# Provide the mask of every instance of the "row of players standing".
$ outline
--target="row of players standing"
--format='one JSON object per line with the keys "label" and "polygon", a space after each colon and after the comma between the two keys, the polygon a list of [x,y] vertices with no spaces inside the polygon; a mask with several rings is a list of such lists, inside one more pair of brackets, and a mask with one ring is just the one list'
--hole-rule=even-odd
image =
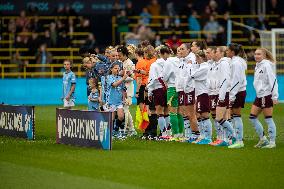
{"label": "row of players standing", "polygon": [[[153,100],[158,114],[158,121],[160,128],[161,138],[169,138],[167,130],[166,120],[169,113],[172,136],[170,136],[171,140],[180,140],[198,144],[210,144],[216,146],[229,146],[229,148],[240,148],[244,147],[243,138],[243,124],[241,116],[241,109],[244,108],[246,93],[246,73],[247,65],[244,52],[241,45],[232,43],[227,47],[211,47],[207,48],[205,43],[201,41],[197,41],[190,44],[183,44],[178,47],[176,57],[171,57],[170,50],[165,46],[158,50],[158,60],[151,65],[150,70],[149,82],[147,86],[149,100]],[[251,110],[250,119],[260,139],[258,143],[255,147],[275,148],[276,127],[272,118],[273,104],[277,104],[278,94],[278,88],[275,70],[275,61],[271,54],[268,50],[259,47],[255,52],[255,57],[256,65],[254,77],[254,86],[257,96]],[[270,141],[265,137],[262,126],[256,117],[263,111],[268,128],[268,132]],[[212,142],[212,124],[209,118],[209,113],[211,113],[216,131],[217,135],[217,140]]]}
{"label": "row of players standing", "polygon": [[[133,95],[133,77],[137,82],[136,98],[141,110],[146,106],[149,110],[149,124],[142,138],[153,139],[157,137],[157,124],[160,128],[160,139],[166,139],[184,141],[200,144],[210,144],[218,146],[228,146],[232,148],[243,148],[243,125],[241,117],[241,110],[244,106],[246,94],[246,64],[245,55],[241,45],[237,44],[231,44],[227,47],[211,47],[207,48],[205,42],[197,41],[190,44],[183,44],[178,48],[176,58],[167,46],[160,46],[155,49],[146,42],[139,44],[138,49],[134,46],[111,48],[106,49],[105,55],[88,55],[83,60],[83,64],[87,69],[86,75],[88,87],[89,110],[98,110],[101,105],[103,111],[114,111],[113,118],[116,122],[114,130],[119,133],[136,134],[133,124],[133,120],[129,110]],[[277,104],[278,94],[278,87],[275,72],[275,61],[270,52],[260,47],[255,52],[256,67],[254,85],[257,96],[251,110],[250,120],[255,128],[260,140],[256,147],[275,147],[276,128],[272,118],[273,104]],[[268,128],[270,143],[265,136],[262,127],[256,116],[263,111]],[[210,112],[213,119],[218,139],[212,143],[212,126],[209,116]],[[136,54],[131,59],[137,61],[136,69],[128,56]]]}

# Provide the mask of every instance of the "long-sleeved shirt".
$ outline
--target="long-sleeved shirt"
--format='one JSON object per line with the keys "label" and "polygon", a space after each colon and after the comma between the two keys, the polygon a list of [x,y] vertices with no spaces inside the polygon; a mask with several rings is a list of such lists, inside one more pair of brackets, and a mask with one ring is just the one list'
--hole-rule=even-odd
{"label": "long-sleeved shirt", "polygon": [[217,65],[216,70],[216,75],[215,75],[217,83],[217,90],[219,91],[218,95],[220,100],[225,100],[225,97],[226,93],[230,91],[231,68],[230,67],[230,59],[226,57],[222,57],[216,64]]}
{"label": "long-sleeved shirt", "polygon": [[194,86],[194,80],[192,80],[190,76],[194,71],[196,68],[196,58],[195,56],[192,52],[188,54],[188,56],[184,58],[180,58],[180,63],[178,68],[178,74],[176,80],[176,92],[183,91],[187,93],[193,91],[195,87]]}
{"label": "long-sleeved shirt", "polygon": [[256,91],[256,96],[259,98],[266,96],[271,95],[273,100],[277,100],[279,96],[278,91],[278,84],[276,76],[273,70],[273,63],[266,59],[265,59],[260,62],[256,64],[254,76],[254,80],[253,84]]}
{"label": "long-sleeved shirt", "polygon": [[148,96],[151,96],[153,91],[153,90],[161,88],[163,88],[163,86],[159,79],[161,77],[161,73],[163,72],[164,65],[166,61],[162,58],[160,58],[155,61],[155,62],[151,64],[149,74],[147,87],[148,89]]}
{"label": "long-sleeved shirt", "polygon": [[180,60],[176,57],[169,57],[166,61],[164,65],[164,67],[161,75],[161,79],[166,83],[168,87],[175,87],[176,77],[178,70],[178,68]]}
{"label": "long-sleeved shirt", "polygon": [[247,64],[245,60],[242,58],[238,56],[233,56],[231,62],[231,82],[230,87],[231,85],[230,94],[230,101],[234,101],[236,97],[236,94],[241,91],[245,91],[246,89],[247,82],[246,77]]}
{"label": "long-sleeved shirt", "polygon": [[217,87],[217,83],[216,76],[217,66],[216,62],[212,61],[214,60],[209,60],[208,63],[209,67],[208,76],[207,74],[208,80],[207,79],[208,85],[208,94],[211,95],[218,95],[219,92]]}
{"label": "long-sleeved shirt", "polygon": [[198,65],[200,66],[196,69],[195,70],[191,76],[191,77],[195,82],[195,95],[198,96],[204,93],[208,94],[208,74],[209,68],[210,68],[208,63],[206,62],[204,62]]}

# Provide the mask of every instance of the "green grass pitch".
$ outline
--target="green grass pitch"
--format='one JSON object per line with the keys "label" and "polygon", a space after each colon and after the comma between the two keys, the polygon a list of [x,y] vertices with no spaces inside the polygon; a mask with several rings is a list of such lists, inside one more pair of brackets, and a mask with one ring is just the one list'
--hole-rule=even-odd
{"label": "green grass pitch", "polygon": [[[139,139],[128,139],[124,141],[113,141],[113,151],[109,151],[55,144],[55,106],[39,106],[35,108],[36,128],[36,141],[30,141],[3,136],[0,136],[0,188],[92,188],[121,188],[125,189],[134,188],[171,188],[175,189],[188,188],[231,188],[254,188],[258,189],[263,188],[284,188],[284,104],[276,105],[274,112],[274,118],[277,128],[277,149],[254,149],[253,145],[257,143],[257,137],[248,119],[250,104],[247,104],[243,118],[244,122],[245,148],[241,149],[231,149],[174,142],[143,141]],[[263,115],[260,122],[264,123]],[[264,124],[266,133],[268,127]],[[133,113],[135,107],[131,107]]]}

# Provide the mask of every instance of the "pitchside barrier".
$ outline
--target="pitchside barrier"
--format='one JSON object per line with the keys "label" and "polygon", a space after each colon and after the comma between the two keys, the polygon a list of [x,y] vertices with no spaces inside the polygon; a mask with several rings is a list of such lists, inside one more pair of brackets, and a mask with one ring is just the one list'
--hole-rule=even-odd
{"label": "pitchside barrier", "polygon": [[57,133],[56,142],[62,144],[68,144],[78,146],[94,147],[100,149],[112,150],[112,112],[85,111],[87,110],[76,110],[57,108],[56,111],[56,117]]}
{"label": "pitchside barrier", "polygon": [[[39,78],[37,79],[34,78],[30,79],[0,79],[0,103],[4,102],[6,104],[22,104],[24,103],[30,105],[54,105],[63,104],[61,99],[62,93],[62,78],[55,78],[51,79],[45,78]],[[86,89],[87,87],[85,78],[78,78],[76,82],[75,97],[76,97],[75,102],[76,105],[81,104],[87,105],[88,101]],[[253,87],[253,76],[248,74],[247,79],[247,93],[246,102],[253,102],[255,98],[255,91]],[[279,100],[284,102],[284,75],[277,75],[279,92]],[[135,91],[137,90],[135,89],[134,90],[132,103],[136,105]],[[137,83],[134,82],[134,89]],[[46,98],[37,98],[40,96],[44,97]]]}
{"label": "pitchside barrier", "polygon": [[12,105],[0,104],[0,135],[5,135],[15,137],[25,138],[29,140],[34,140],[35,138],[35,133],[34,135],[35,129],[34,110],[34,106],[22,106]]}

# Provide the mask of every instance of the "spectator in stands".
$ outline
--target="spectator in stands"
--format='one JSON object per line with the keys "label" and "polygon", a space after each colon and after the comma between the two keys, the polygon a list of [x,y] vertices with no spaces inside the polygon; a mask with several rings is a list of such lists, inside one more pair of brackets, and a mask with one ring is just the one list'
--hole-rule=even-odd
{"label": "spectator in stands", "polygon": [[155,34],[150,27],[143,25],[141,25],[138,29],[138,35],[140,40],[142,41],[146,40],[153,41],[155,37]]}
{"label": "spectator in stands", "polygon": [[144,7],[141,14],[140,15],[141,18],[139,22],[142,24],[146,25],[149,24],[152,16],[148,11],[148,8]]}
{"label": "spectator in stands", "polygon": [[[220,27],[219,23],[216,21],[214,15],[210,15],[209,20],[205,25],[203,29],[205,31],[203,32],[208,32],[212,33],[212,38],[215,39],[216,39],[216,37]],[[207,34],[204,35],[207,36]]]}
{"label": "spectator in stands", "polygon": [[61,48],[67,48],[71,46],[71,42],[69,37],[67,35],[66,31],[63,30],[59,35],[58,40],[59,41],[61,42],[58,43],[58,47]]}
{"label": "spectator in stands", "polygon": [[49,26],[50,32],[50,36],[51,42],[50,40],[51,46],[51,47],[55,47],[57,46],[58,34],[56,29],[56,25],[53,21],[51,24],[50,22],[50,28]]}
{"label": "spectator in stands", "polygon": [[155,42],[154,40],[155,47],[157,47],[162,44],[161,36],[157,34],[155,36]]}
{"label": "spectator in stands", "polygon": [[33,31],[38,32],[42,32],[43,30],[43,26],[40,21],[38,16],[34,16],[31,20],[30,26],[30,30]]}
{"label": "spectator in stands", "polygon": [[172,49],[175,54],[177,49],[182,43],[182,42],[179,38],[176,33],[173,33],[171,37],[169,39],[168,38],[166,42],[168,46]]}
{"label": "spectator in stands", "polygon": [[216,1],[214,0],[210,0],[209,2],[209,6],[211,10],[211,11],[213,14],[217,14],[218,13],[217,8],[218,10],[218,5]]}
{"label": "spectator in stands", "polygon": [[15,44],[15,48],[25,48],[25,45],[23,41],[21,36],[19,35],[16,36]]}
{"label": "spectator in stands", "polygon": [[188,0],[186,5],[184,6],[183,7],[183,8],[180,13],[180,15],[184,15],[188,16],[192,15],[192,13],[193,5],[192,0]]}
{"label": "spectator in stands", "polygon": [[203,25],[204,26],[209,19],[212,13],[210,7],[209,6],[205,6],[203,13],[201,15],[201,25]]}
{"label": "spectator in stands", "polygon": [[177,15],[177,13],[175,9],[174,1],[171,1],[167,3],[166,6],[166,15],[169,16],[173,16]]}
{"label": "spectator in stands", "polygon": [[179,17],[180,16],[176,16],[175,20],[174,21],[174,28],[176,31],[181,30],[181,21]]}
{"label": "spectator in stands", "polygon": [[47,30],[45,30],[44,35],[41,39],[41,44],[46,44],[47,47],[51,47],[51,39],[50,32],[47,28]]}
{"label": "spectator in stands", "polygon": [[8,32],[11,33],[15,33],[16,31],[16,23],[15,19],[10,19],[8,25]]}
{"label": "spectator in stands", "polygon": [[38,33],[34,32],[33,31],[30,39],[29,37],[28,45],[29,51],[29,55],[31,56],[35,56],[37,50],[40,44],[40,40],[38,36]]}
{"label": "spectator in stands", "polygon": [[28,65],[28,61],[27,60],[23,61],[21,58],[21,54],[20,54],[19,50],[15,50],[17,51],[13,54],[11,61],[11,64],[15,64],[18,66],[16,67],[11,68],[11,70],[9,71],[14,72],[22,72],[24,67],[24,66]]}
{"label": "spectator in stands", "polygon": [[[46,44],[41,44],[36,55],[36,64],[40,64],[42,65],[47,64],[51,64],[52,62],[52,54],[46,50],[47,46]],[[40,67],[42,68],[37,68],[36,71],[39,72],[46,72],[50,70],[51,69],[44,67]]]}
{"label": "spectator in stands", "polygon": [[136,16],[137,15],[134,8],[133,7],[133,3],[131,1],[127,1],[125,9],[127,17],[128,16]]}
{"label": "spectator in stands", "polygon": [[96,45],[96,40],[94,34],[90,33],[88,36],[88,37],[84,45],[87,49],[94,49]]}
{"label": "spectator in stands", "polygon": [[81,23],[80,26],[80,31],[83,32],[89,32],[90,30],[90,20],[86,18],[84,18]]}
{"label": "spectator in stands", "polygon": [[[201,27],[199,22],[197,18],[197,12],[194,10],[193,9],[192,14],[188,19],[188,23],[189,31],[199,32],[201,31]],[[190,38],[192,39],[196,38],[200,38],[200,35],[198,34],[190,34]]]}
{"label": "spectator in stands", "polygon": [[29,27],[30,21],[26,16],[26,13],[23,9],[20,13],[20,18],[19,16],[16,20],[17,31],[21,32],[24,27]]}
{"label": "spectator in stands", "polygon": [[56,22],[56,26],[58,33],[60,33],[64,31],[67,31],[64,25],[61,20],[58,19]]}
{"label": "spectator in stands", "polygon": [[[147,6],[149,13],[153,16],[160,16],[161,14],[161,7],[158,1],[159,0],[151,0],[151,1],[150,5]],[[152,23],[158,23],[161,21],[158,19],[152,19]]]}
{"label": "spectator in stands", "polygon": [[163,22],[163,25],[161,29],[163,31],[168,31],[172,30],[171,21],[170,23],[170,18],[166,17]]}
{"label": "spectator in stands", "polygon": [[129,30],[129,26],[128,28],[129,21],[126,14],[126,11],[122,9],[117,16],[117,30],[119,34],[122,32],[128,32]]}

